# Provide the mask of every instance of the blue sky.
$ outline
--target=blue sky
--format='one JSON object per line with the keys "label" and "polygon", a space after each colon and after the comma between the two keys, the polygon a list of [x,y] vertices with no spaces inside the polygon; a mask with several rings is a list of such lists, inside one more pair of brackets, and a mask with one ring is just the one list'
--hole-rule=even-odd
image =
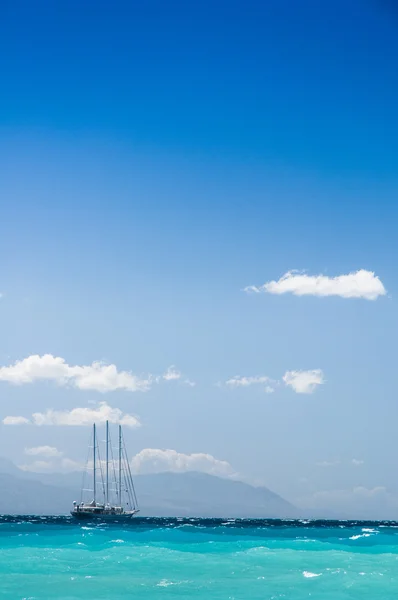
{"label": "blue sky", "polygon": [[[398,13],[386,2],[270,2],[135,3],[10,3],[0,25],[2,92],[0,96],[0,293],[0,367],[7,367],[32,355],[62,357],[69,366],[86,366],[101,360],[140,377],[153,376],[149,391],[80,389],[74,379],[35,376],[31,382],[0,381],[1,419],[14,414],[30,419],[32,413],[97,407],[99,401],[139,418],[143,426],[126,432],[131,451],[174,449],[183,456],[201,452],[228,463],[243,478],[264,483],[294,502],[307,505],[348,506],[357,501],[359,487],[367,498],[379,487],[395,501],[395,425],[398,414],[395,398],[397,206]],[[388,293],[375,299],[243,292],[244,287],[277,280],[292,269],[333,278],[363,269],[378,276]],[[1,425],[0,454],[32,466],[23,449],[50,445],[77,463],[85,457],[88,428],[79,426]],[[297,393],[283,382],[285,372],[322,370],[323,380],[312,393]],[[235,376],[277,379],[274,393],[266,394],[262,383],[235,387],[224,383]],[[182,377],[158,381],[172,364]],[[205,470],[211,459],[201,458]]]}

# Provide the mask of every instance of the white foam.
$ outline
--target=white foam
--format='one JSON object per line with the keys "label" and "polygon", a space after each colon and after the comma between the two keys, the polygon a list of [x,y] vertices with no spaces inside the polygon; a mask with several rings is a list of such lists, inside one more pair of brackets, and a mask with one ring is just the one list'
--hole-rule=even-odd
{"label": "white foam", "polygon": [[173,585],[174,585],[174,583],[165,579],[162,579],[157,585],[157,587],[167,587]]}
{"label": "white foam", "polygon": [[349,539],[354,540],[356,540],[363,537],[370,537],[371,534],[367,533],[363,533],[365,534],[360,534],[351,536]]}
{"label": "white foam", "polygon": [[314,573],[306,571],[303,571],[303,576],[307,578],[313,578],[318,577],[322,575],[321,573],[319,574]]}

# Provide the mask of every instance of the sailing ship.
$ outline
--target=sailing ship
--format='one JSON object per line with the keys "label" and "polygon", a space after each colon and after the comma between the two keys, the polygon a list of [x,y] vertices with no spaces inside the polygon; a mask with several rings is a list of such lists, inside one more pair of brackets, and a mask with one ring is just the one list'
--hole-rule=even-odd
{"label": "sailing ship", "polygon": [[[81,499],[80,503],[74,501],[71,515],[79,520],[96,519],[115,521],[125,520],[133,517],[139,512],[137,498],[121,427],[119,424],[118,447],[117,458],[114,459],[108,421],[106,421],[105,462],[101,461],[96,425],[94,423],[92,437],[93,442],[92,449],[92,488],[86,488],[85,485],[90,457],[88,458],[83,480]],[[93,495],[87,501],[83,499],[87,492]]]}

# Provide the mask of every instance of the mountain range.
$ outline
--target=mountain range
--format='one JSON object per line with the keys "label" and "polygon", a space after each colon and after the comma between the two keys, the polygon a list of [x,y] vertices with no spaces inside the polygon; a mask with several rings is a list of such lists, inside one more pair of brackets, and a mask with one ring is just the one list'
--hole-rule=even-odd
{"label": "mountain range", "polygon": [[[169,472],[154,474],[138,475],[134,478],[142,516],[174,516],[247,518],[295,518],[299,516],[299,509],[275,493],[264,487],[255,487],[246,483],[197,472],[175,473]],[[81,472],[63,473],[32,473],[21,470],[10,461],[0,458],[0,485],[2,492],[0,496],[0,514],[68,514],[74,500],[80,501],[82,476]]]}

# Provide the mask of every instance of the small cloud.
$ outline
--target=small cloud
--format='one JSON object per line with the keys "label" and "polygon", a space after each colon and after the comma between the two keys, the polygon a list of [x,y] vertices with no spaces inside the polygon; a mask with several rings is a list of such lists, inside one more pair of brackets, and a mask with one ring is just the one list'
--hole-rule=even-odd
{"label": "small cloud", "polygon": [[99,423],[104,423],[108,420],[110,423],[122,425],[135,428],[141,425],[138,418],[130,414],[125,414],[118,408],[114,408],[110,406],[105,402],[101,402],[96,408],[80,407],[69,410],[61,411],[50,409],[43,413],[33,413],[30,421],[24,417],[9,416],[2,420],[5,425],[17,425],[31,423],[38,426],[91,426],[94,422]]}
{"label": "small cloud", "polygon": [[364,464],[364,461],[362,460],[353,458],[351,461],[352,465],[356,466],[360,466]]}
{"label": "small cloud", "polygon": [[168,382],[171,381],[178,381],[182,384],[186,385],[190,387],[193,387],[197,384],[188,378],[182,379],[183,374],[172,364],[162,376],[157,376],[153,379],[157,382],[155,383],[159,383],[163,380]]}
{"label": "small cloud", "polygon": [[379,296],[383,296],[387,293],[385,288],[378,276],[373,272],[362,269],[348,274],[331,277],[320,275],[311,276],[301,272],[295,271],[289,271],[282,276],[279,280],[270,281],[260,286],[249,286],[243,289],[248,293],[267,293],[279,295],[289,293],[299,296],[309,295],[321,297],[332,296],[337,296],[343,298],[361,298],[369,300],[376,300]]}
{"label": "small cloud", "polygon": [[174,365],[171,365],[163,375],[163,379],[167,381],[180,380],[182,375],[181,372],[176,369]]}
{"label": "small cloud", "polygon": [[57,449],[57,448],[49,446],[39,446],[37,447],[25,448],[25,454],[31,456],[38,456],[55,457],[59,457],[63,455],[64,454]]}
{"label": "small cloud", "polygon": [[195,453],[189,454],[181,453],[171,449],[158,449],[148,448],[143,450],[133,457],[131,462],[134,472],[139,473],[154,473],[170,471],[173,472],[182,472],[197,471],[224,477],[235,477],[237,474],[230,464],[226,461],[217,459],[212,455],[204,453]]}
{"label": "small cloud", "polygon": [[259,287],[253,285],[247,286],[242,290],[245,291],[247,293],[259,293],[264,290],[262,290],[262,286]]}
{"label": "small cloud", "polygon": [[274,393],[275,389],[272,387],[268,385],[264,388],[265,393],[269,394]]}
{"label": "small cloud", "polygon": [[[225,382],[225,385],[233,389],[241,387],[248,387],[254,385],[258,385],[267,384],[273,381],[267,376],[248,376],[250,377],[245,376],[241,377],[242,376],[235,376]],[[271,386],[267,385],[265,389],[267,393],[272,393],[268,390],[274,391]]]}
{"label": "small cloud", "polygon": [[32,463],[23,465],[19,465],[19,468],[24,471],[41,473],[46,472],[47,472],[54,469],[54,465],[52,462],[48,461],[37,460]]}
{"label": "small cloud", "polygon": [[321,369],[313,369],[315,370],[301,371],[287,371],[283,377],[283,380],[287,386],[290,386],[296,393],[305,394],[313,393],[318,386],[324,384],[324,376]]}
{"label": "small cloud", "polygon": [[29,419],[26,418],[22,416],[8,416],[3,419],[3,424],[6,425],[17,425],[28,424],[30,423]]}
{"label": "small cloud", "polygon": [[[61,473],[67,473],[85,470],[86,468],[91,469],[93,468],[93,462],[89,461],[86,463],[76,461],[66,457],[61,458],[61,455],[55,456],[53,461],[36,460],[28,464],[19,465],[20,470],[36,473],[54,472]],[[105,470],[105,461],[101,461],[101,468]]]}

